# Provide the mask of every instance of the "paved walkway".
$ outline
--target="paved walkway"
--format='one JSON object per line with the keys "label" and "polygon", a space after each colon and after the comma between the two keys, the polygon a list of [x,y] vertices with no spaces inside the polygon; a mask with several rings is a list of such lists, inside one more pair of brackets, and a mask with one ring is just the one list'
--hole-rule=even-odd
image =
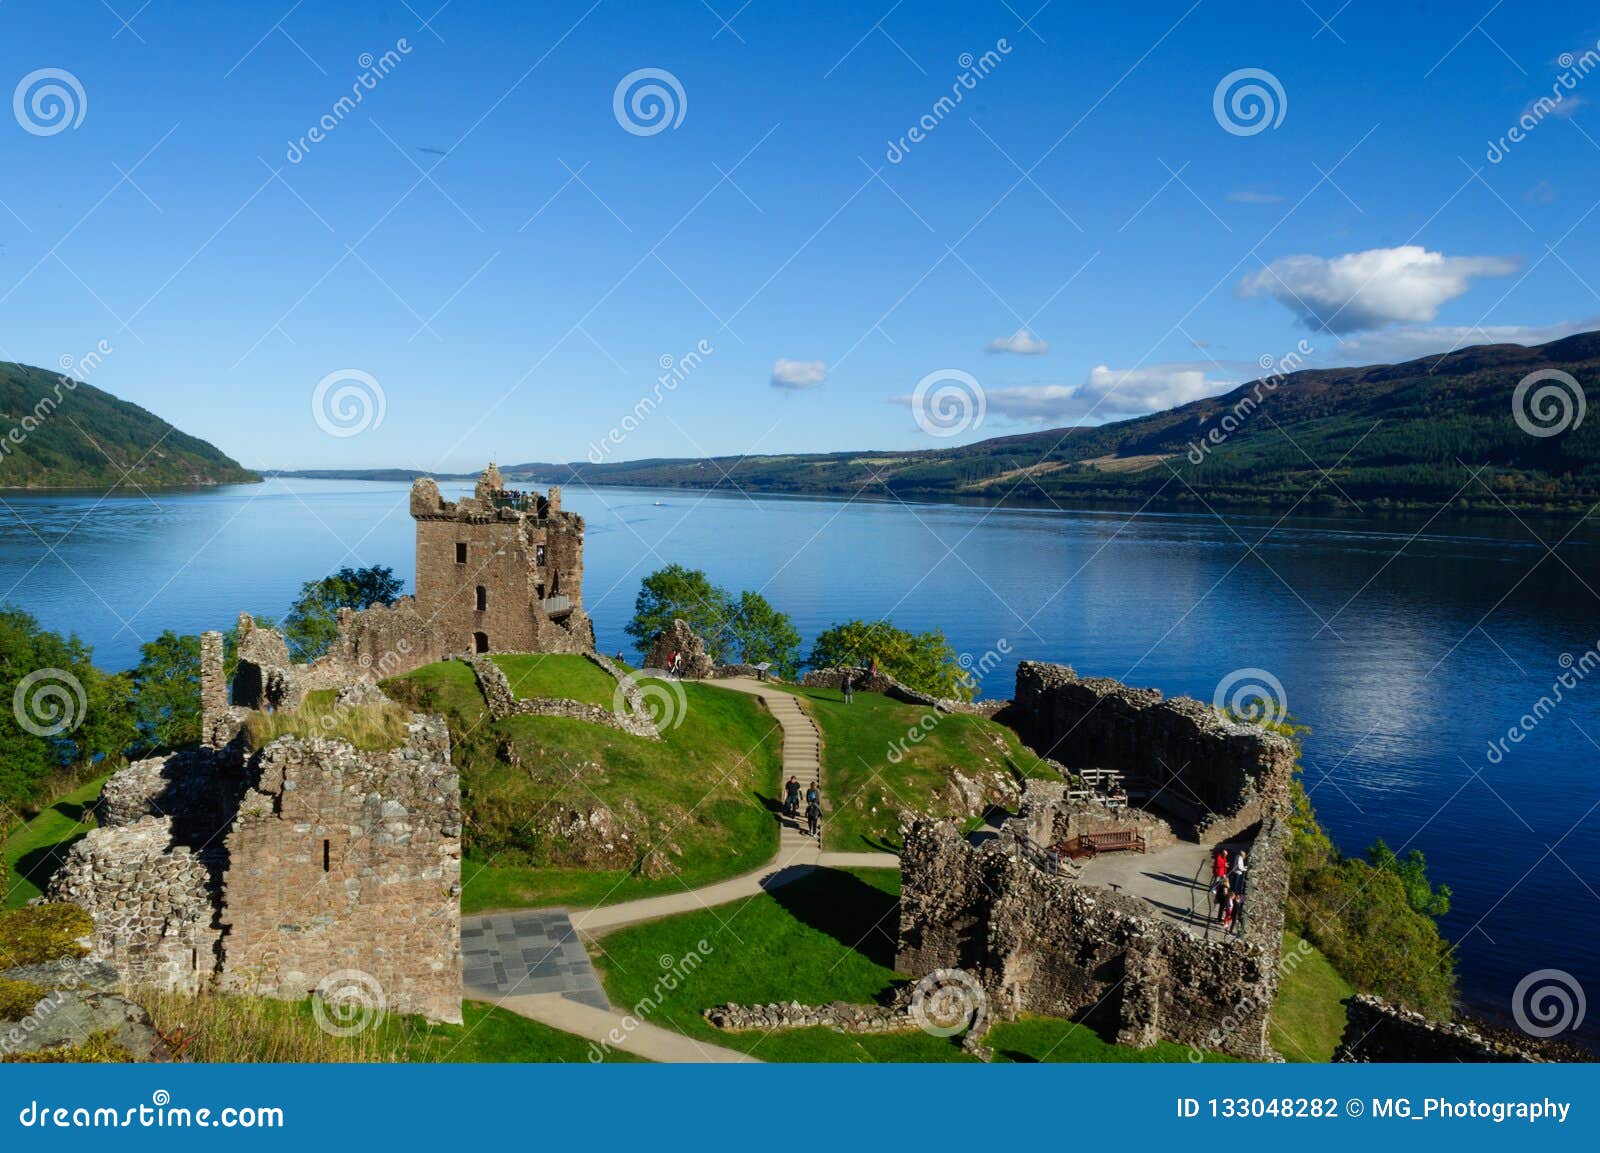
{"label": "paved walkway", "polygon": [[1104,887],[1145,900],[1166,920],[1199,935],[1206,934],[1209,898],[1211,848],[1193,842],[1181,841],[1176,844],[1149,854],[1125,852],[1104,854],[1082,862],[1077,883]]}
{"label": "paved walkway", "polygon": [[[748,898],[806,876],[819,867],[898,867],[898,857],[890,853],[826,852],[799,824],[781,816],[778,854],[761,869],[698,889],[567,913],[560,911],[494,913],[462,918],[464,981],[467,998],[486,1001],[547,1025],[658,1062],[752,1062],[757,1059],[645,1023],[610,1008],[577,935],[592,937],[625,926]],[[783,742],[780,784],[793,774],[806,789],[814,779],[827,797],[821,770],[819,730],[796,696],[749,678],[730,678],[714,682],[716,686],[760,697],[781,727]],[[583,955],[580,969],[572,949]]]}

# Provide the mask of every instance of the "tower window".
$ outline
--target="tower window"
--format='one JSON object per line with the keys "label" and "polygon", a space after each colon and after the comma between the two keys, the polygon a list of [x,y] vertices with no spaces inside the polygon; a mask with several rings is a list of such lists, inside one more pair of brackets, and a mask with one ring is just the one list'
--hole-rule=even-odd
{"label": "tower window", "polygon": [[476,610],[480,612],[485,611],[487,606],[487,591],[485,586],[480,585],[476,587]]}
{"label": "tower window", "polygon": [[455,558],[457,564],[467,564],[467,544],[464,542],[457,542],[455,546]]}
{"label": "tower window", "polygon": [[322,865],[324,873],[330,872],[330,840],[324,839],[322,845]]}

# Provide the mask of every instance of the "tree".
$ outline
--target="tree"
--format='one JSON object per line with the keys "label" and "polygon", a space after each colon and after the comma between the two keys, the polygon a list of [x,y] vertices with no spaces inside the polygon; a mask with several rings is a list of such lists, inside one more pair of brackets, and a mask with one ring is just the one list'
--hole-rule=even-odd
{"label": "tree", "polygon": [[1367,861],[1372,867],[1390,873],[1399,878],[1411,907],[1414,911],[1440,918],[1448,913],[1451,905],[1452,889],[1447,885],[1432,886],[1426,875],[1426,862],[1421,850],[1413,849],[1402,859],[1379,837],[1367,851]]}
{"label": "tree", "polygon": [[881,670],[911,688],[943,698],[970,700],[974,694],[972,678],[962,667],[944,634],[937,629],[915,634],[895,627],[888,621],[871,622],[853,619],[833,626],[816,637],[808,662],[814,669],[842,665],[864,665],[875,659]]}
{"label": "tree", "polygon": [[294,658],[298,661],[309,661],[326,653],[337,635],[337,616],[340,609],[362,610],[377,604],[392,605],[404,589],[404,582],[394,576],[390,566],[372,566],[356,569],[346,566],[327,577],[305,583],[285,620],[284,632]]}
{"label": "tree", "polygon": [[778,611],[759,592],[745,591],[741,595],[728,628],[745,664],[768,662],[780,677],[791,680],[799,669],[801,637],[788,615]]}
{"label": "tree", "polygon": [[108,757],[119,757],[133,741],[134,731],[128,712],[129,679],[125,674],[107,675],[92,666],[92,650],[75,636],[65,637],[42,628],[34,617],[18,609],[0,608],[0,804],[22,806],[45,798],[53,778],[85,769]]}
{"label": "tree", "polygon": [[645,576],[636,600],[634,616],[625,628],[640,653],[646,657],[655,639],[677,619],[683,619],[705,643],[707,653],[714,661],[723,662],[731,642],[731,623],[738,610],[726,591],[714,585],[703,571],[689,569],[675,563]]}
{"label": "tree", "polygon": [[141,646],[141,660],[131,674],[131,717],[138,733],[135,748],[141,755],[197,744],[200,738],[200,642],[198,636],[183,635],[167,630],[154,640]]}

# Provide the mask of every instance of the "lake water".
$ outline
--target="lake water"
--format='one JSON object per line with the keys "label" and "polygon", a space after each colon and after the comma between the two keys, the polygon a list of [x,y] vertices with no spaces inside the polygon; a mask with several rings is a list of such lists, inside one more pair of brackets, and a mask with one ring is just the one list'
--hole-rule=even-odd
{"label": "lake water", "polygon": [[[1463,994],[1475,1010],[1504,1017],[1516,983],[1533,970],[1562,969],[1600,995],[1600,779],[1600,670],[1582,682],[1521,741],[1491,755],[1489,747],[1600,641],[1600,531],[1597,526],[1506,517],[1448,521],[1415,514],[1358,517],[1184,514],[1010,509],[568,487],[564,504],[588,517],[585,596],[603,651],[619,650],[641,577],[669,561],[702,568],[730,589],[759,588],[810,637],[840,618],[890,616],[902,628],[942,627],[960,653],[1004,658],[984,683],[985,696],[1008,696],[1017,659],[1044,659],[1207,701],[1236,669],[1266,670],[1281,683],[1292,715],[1313,729],[1305,745],[1306,781],[1323,822],[1346,852],[1359,852],[1380,834],[1393,846],[1424,850],[1434,879],[1452,885],[1456,902],[1443,928],[1459,944]],[[411,581],[414,535],[404,484],[276,479],[260,485],[127,497],[0,494],[0,598],[90,642],[103,668],[131,666],[141,644],[168,628],[187,632],[226,627],[241,609],[281,616],[301,583],[342,565],[387,564]]]}

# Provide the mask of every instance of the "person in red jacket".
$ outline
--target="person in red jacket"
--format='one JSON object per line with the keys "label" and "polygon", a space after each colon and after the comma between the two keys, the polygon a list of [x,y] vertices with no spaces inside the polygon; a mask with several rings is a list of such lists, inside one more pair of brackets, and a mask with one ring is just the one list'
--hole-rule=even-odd
{"label": "person in red jacket", "polygon": [[1219,848],[1213,862],[1213,868],[1214,878],[1225,878],[1229,871],[1229,859],[1225,849]]}

